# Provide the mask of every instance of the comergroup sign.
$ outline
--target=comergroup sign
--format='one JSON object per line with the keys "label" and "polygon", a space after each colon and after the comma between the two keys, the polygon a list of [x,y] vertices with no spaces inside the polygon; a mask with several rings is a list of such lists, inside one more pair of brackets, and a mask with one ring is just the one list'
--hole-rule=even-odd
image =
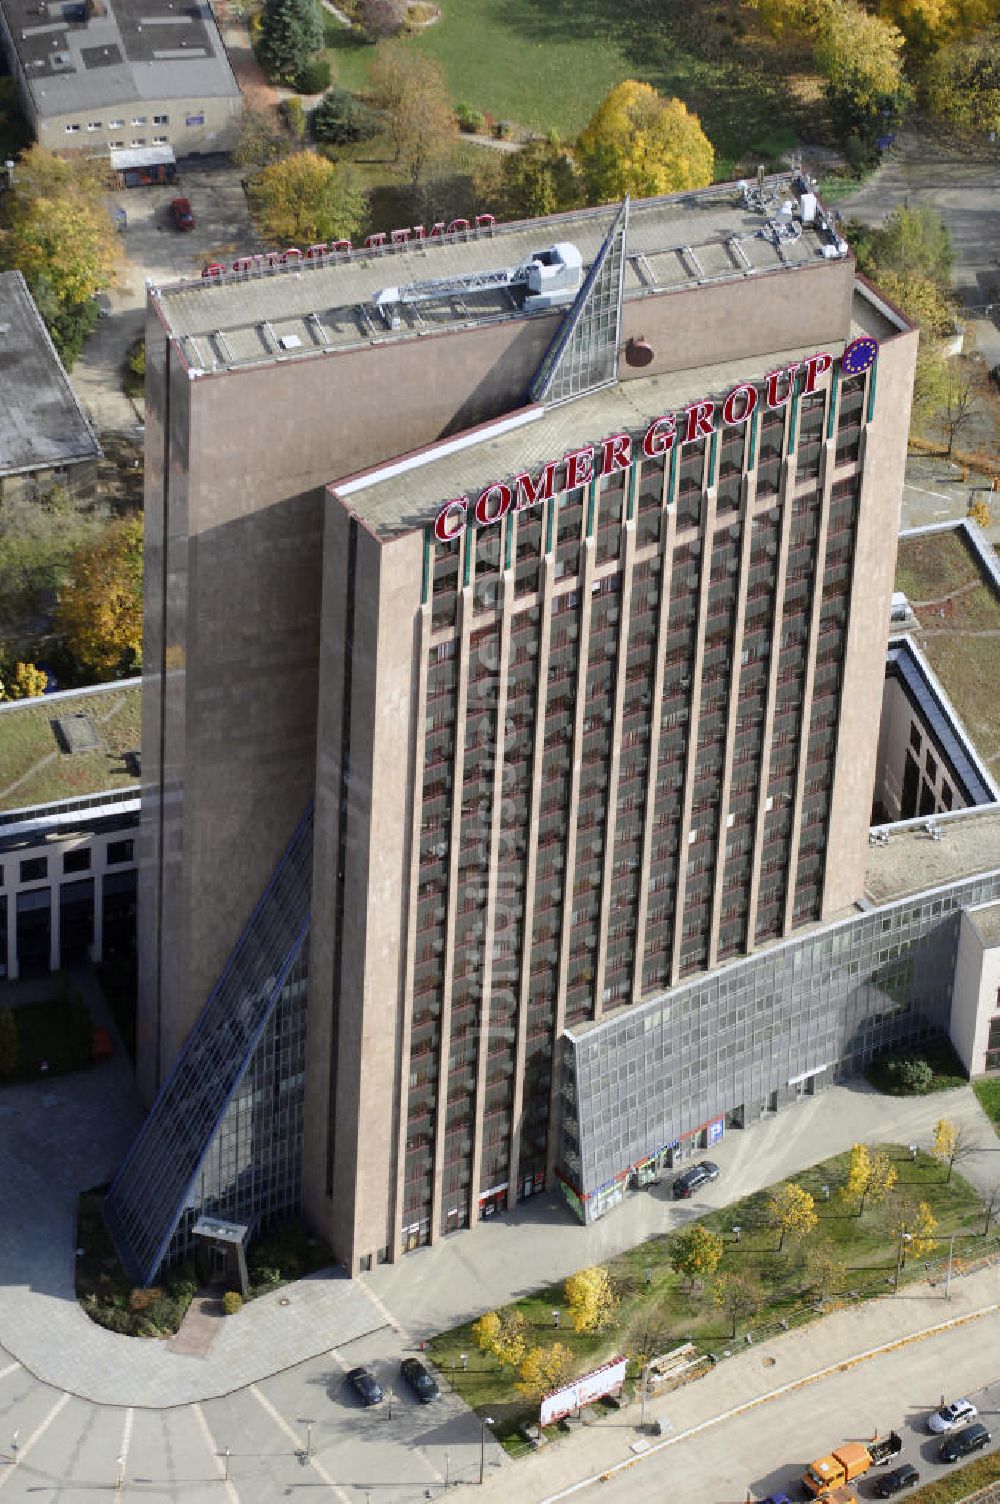
{"label": "comergroup sign", "polygon": [[218,262],[209,263],[203,268],[202,277],[219,279],[228,273],[243,274],[262,273],[280,266],[320,261],[333,256],[348,255],[356,251],[380,250],[413,242],[434,241],[449,236],[492,229],[496,222],[493,214],[481,213],[472,219],[460,218],[435,223],[429,229],[422,225],[371,234],[358,247],[348,238],[313,244],[304,249],[293,247],[280,252],[274,251],[236,258],[229,266]]}
{"label": "comergroup sign", "polygon": [[[764,379],[762,393],[754,383],[741,383],[731,389],[721,402],[705,399],[654,419],[639,439],[625,432],[612,434],[596,445],[589,444],[544,463],[534,479],[527,470],[506,481],[492,481],[476,496],[460,496],[442,503],[434,522],[436,539],[447,544],[463,534],[471,519],[479,527],[498,523],[510,512],[520,512],[599,478],[630,469],[635,457],[655,458],[669,453],[677,444],[686,445],[710,435],[717,425],[717,414],[724,426],[744,425],[761,403],[767,411],[785,407],[792,394],[798,372],[803,372],[802,396],[816,392],[818,379],[831,369],[834,357],[821,351],[770,373]],[[849,344],[840,362],[846,374],[858,374],[874,361],[878,349],[875,340],[867,336]]]}

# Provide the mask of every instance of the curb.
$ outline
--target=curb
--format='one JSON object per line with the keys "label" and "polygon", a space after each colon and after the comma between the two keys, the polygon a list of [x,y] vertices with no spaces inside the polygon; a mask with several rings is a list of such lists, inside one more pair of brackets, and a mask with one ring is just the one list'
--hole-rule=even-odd
{"label": "curb", "polygon": [[620,1473],[679,1443],[703,1432],[720,1423],[748,1412],[770,1401],[819,1381],[831,1375],[848,1371],[859,1364],[887,1353],[954,1329],[1000,1311],[1000,1301],[861,1352],[791,1381],[673,1435],[639,1453],[543,1498],[538,1504],[553,1504],[597,1483],[610,1481]]}

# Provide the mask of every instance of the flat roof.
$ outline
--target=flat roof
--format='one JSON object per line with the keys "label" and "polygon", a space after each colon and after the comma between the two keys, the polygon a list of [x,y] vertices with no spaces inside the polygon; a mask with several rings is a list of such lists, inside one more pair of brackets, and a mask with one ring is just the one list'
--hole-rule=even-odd
{"label": "flat roof", "polygon": [[[614,204],[572,213],[445,234],[440,237],[302,261],[153,288],[149,294],[192,370],[205,372],[318,355],[331,350],[415,337],[431,332],[536,315],[520,307],[505,287],[476,291],[465,287],[397,307],[400,327],[391,329],[372,304],[378,291],[433,279],[449,280],[517,265],[560,242],[574,244],[581,253],[584,275],[598,253],[619,209]],[[764,231],[784,202],[797,200],[791,174],[766,179],[767,214],[745,208],[741,186],[734,183],[630,204],[624,294],[628,300],[685,287],[791,271],[845,255],[847,248],[821,210],[811,225],[793,224],[791,240]]]}
{"label": "flat roof", "polygon": [[[108,790],[133,787],[139,792],[140,780],[138,762],[125,754],[139,751],[141,738],[141,680],[136,679],[0,705],[0,811],[17,810]],[[64,751],[55,729],[56,720],[80,714],[88,716],[100,741],[98,749],[92,752],[71,753]]]}
{"label": "flat roof", "polygon": [[864,896],[878,905],[1000,868],[1000,809],[994,804],[981,810],[909,822],[887,828],[888,841],[869,848]]}
{"label": "flat roof", "polygon": [[0,368],[4,395],[0,410],[0,476],[77,463],[98,457],[102,452],[95,434],[76,397],[20,270],[0,273]]}
{"label": "flat roof", "polygon": [[990,947],[1000,945],[1000,901],[990,904],[981,906],[967,911],[985,946]]}
{"label": "flat roof", "polygon": [[197,0],[0,0],[3,18],[38,114],[43,118],[108,108],[131,101],[241,97],[210,6]]}

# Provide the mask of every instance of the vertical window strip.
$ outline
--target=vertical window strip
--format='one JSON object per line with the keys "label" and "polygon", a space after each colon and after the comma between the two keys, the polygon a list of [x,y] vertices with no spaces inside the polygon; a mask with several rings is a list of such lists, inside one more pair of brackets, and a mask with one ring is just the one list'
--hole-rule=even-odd
{"label": "vertical window strip", "polygon": [[464,556],[463,563],[463,587],[469,587],[472,575],[472,567],[477,531],[473,526],[467,526],[463,535]]}
{"label": "vertical window strip", "polygon": [[793,455],[795,448],[796,434],[800,397],[799,391],[794,391],[791,401],[791,407],[789,419],[789,427],[787,451],[788,456]]}
{"label": "vertical window strip", "polygon": [[553,497],[547,501],[545,545],[545,555],[551,555],[553,546],[553,533],[557,502],[557,498]]}
{"label": "vertical window strip", "polygon": [[752,471],[755,467],[756,459],[757,438],[759,421],[759,404],[754,410],[751,421],[749,453],[747,464],[748,471]]}
{"label": "vertical window strip", "polygon": [[674,503],[676,491],[676,481],[678,462],[678,447],[676,442],[671,451],[669,478],[666,501],[668,506]]}
{"label": "vertical window strip", "polygon": [[839,364],[835,362],[833,369],[829,397],[829,403],[827,427],[827,439],[833,439],[835,431],[837,403],[840,370]]}
{"label": "vertical window strip", "polygon": [[424,530],[423,565],[421,599],[421,605],[427,605],[429,598],[434,546],[432,529],[428,525]]}
{"label": "vertical window strip", "polygon": [[588,484],[587,495],[587,511],[586,534],[587,539],[594,537],[594,527],[596,507],[597,487],[597,481],[593,480]]}
{"label": "vertical window strip", "polygon": [[713,427],[711,438],[709,457],[707,487],[711,488],[715,485],[716,475],[716,462],[718,438],[718,429]]}
{"label": "vertical window strip", "polygon": [[876,395],[876,384],[878,359],[877,355],[870,369],[868,397],[866,420],[869,424],[873,421]]}
{"label": "vertical window strip", "polygon": [[515,518],[513,513],[508,513],[504,523],[505,540],[504,545],[504,571],[509,571],[512,564],[512,556]]}

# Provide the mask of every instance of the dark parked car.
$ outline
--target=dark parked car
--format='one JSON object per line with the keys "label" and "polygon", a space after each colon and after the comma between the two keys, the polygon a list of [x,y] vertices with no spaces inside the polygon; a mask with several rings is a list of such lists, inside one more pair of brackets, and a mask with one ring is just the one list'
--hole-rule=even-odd
{"label": "dark parked car", "polygon": [[180,197],[173,200],[170,205],[170,210],[175,228],[180,231],[189,231],[194,229],[195,221],[189,200],[185,197]]}
{"label": "dark parked car", "polygon": [[428,1403],[439,1397],[439,1389],[435,1380],[420,1361],[414,1358],[407,1358],[401,1362],[401,1375],[418,1399],[423,1403]]}
{"label": "dark parked car", "polygon": [[888,1498],[904,1490],[917,1484],[920,1480],[920,1475],[916,1467],[909,1463],[904,1463],[886,1474],[875,1483],[874,1493],[881,1498]]}
{"label": "dark parked car", "polygon": [[351,1384],[364,1406],[369,1407],[381,1403],[384,1397],[382,1390],[372,1374],[366,1368],[358,1367],[348,1372],[345,1379]]}
{"label": "dark parked car", "polygon": [[946,1437],[939,1448],[939,1455],[944,1462],[954,1462],[983,1448],[991,1442],[991,1434],[982,1422],[976,1422]]}
{"label": "dark parked car", "polygon": [[675,1199],[687,1199],[703,1186],[716,1180],[720,1173],[717,1165],[709,1161],[703,1161],[684,1172],[673,1181],[673,1195]]}

